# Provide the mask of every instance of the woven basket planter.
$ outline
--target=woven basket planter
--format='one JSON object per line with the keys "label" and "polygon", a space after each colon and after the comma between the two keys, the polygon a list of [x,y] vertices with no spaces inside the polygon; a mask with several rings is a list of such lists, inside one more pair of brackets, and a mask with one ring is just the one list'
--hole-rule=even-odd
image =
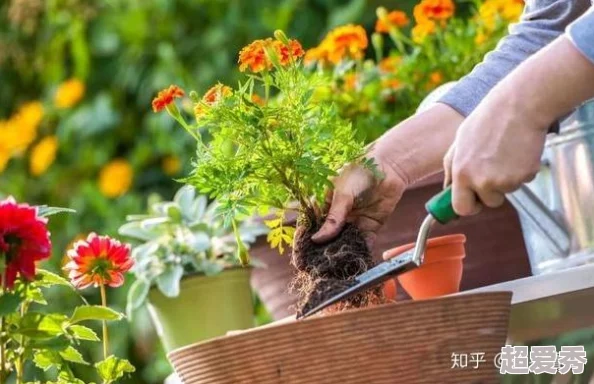
{"label": "woven basket planter", "polygon": [[[436,299],[400,303],[351,311],[258,329],[189,346],[172,352],[168,356],[184,384],[329,384],[338,383],[359,384],[430,383],[498,383],[498,373],[493,362],[506,340],[511,297],[509,292],[466,294]],[[484,361],[477,370],[472,367],[452,369],[452,353],[464,354],[484,353]]]}

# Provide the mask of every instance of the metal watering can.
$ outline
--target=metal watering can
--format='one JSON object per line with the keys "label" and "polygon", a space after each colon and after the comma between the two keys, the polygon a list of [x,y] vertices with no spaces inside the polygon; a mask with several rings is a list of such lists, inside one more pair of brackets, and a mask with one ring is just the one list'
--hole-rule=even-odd
{"label": "metal watering can", "polygon": [[[536,275],[571,267],[594,261],[594,100],[582,105],[560,123],[559,133],[548,137],[543,153],[541,170],[535,179],[514,192],[506,195],[507,198],[517,211],[522,229],[532,271]],[[437,100],[456,83],[447,83],[436,89],[422,102],[417,111],[422,111]]]}

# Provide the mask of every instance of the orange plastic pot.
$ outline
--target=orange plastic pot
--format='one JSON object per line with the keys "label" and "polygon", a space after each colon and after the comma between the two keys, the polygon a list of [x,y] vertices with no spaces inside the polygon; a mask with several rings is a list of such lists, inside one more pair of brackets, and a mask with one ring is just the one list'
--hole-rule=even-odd
{"label": "orange plastic pot", "polygon": [[[400,284],[409,295],[415,300],[432,298],[459,292],[463,269],[463,265],[462,261],[465,256],[465,250],[464,245],[466,241],[466,236],[462,234],[456,234],[445,236],[428,239],[423,264],[418,268],[397,277]],[[416,243],[411,243],[394,248],[389,251],[394,257],[413,248]]]}

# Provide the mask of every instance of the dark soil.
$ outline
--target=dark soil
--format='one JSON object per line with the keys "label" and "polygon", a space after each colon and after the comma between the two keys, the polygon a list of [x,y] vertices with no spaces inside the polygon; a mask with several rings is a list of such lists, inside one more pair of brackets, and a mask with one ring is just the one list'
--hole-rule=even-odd
{"label": "dark soil", "polygon": [[[320,223],[311,219],[301,220],[297,228],[292,256],[292,264],[298,270],[292,287],[298,294],[297,313],[300,315],[315,307],[336,294],[353,285],[356,276],[366,271],[375,265],[370,252],[362,235],[358,228],[351,224],[346,224],[341,233],[332,241],[321,245],[313,242],[310,237],[320,228]],[[353,296],[331,307],[327,311],[332,312],[386,303],[381,286],[379,286]]]}

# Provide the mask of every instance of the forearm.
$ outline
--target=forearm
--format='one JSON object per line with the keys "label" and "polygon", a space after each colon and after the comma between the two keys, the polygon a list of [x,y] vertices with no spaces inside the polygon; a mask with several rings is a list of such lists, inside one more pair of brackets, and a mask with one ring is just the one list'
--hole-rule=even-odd
{"label": "forearm", "polygon": [[551,122],[566,114],[583,102],[594,97],[594,63],[578,50],[566,36],[560,38],[526,61],[496,87],[493,90],[493,97],[497,98],[503,103],[513,104],[518,113],[526,114],[536,121],[540,128],[547,129]]}
{"label": "forearm", "polygon": [[457,129],[465,118],[449,106],[442,104],[436,104],[402,122],[384,134],[374,145],[372,151],[372,156],[391,167],[409,185],[421,179],[441,171],[443,158],[448,149],[454,140]]}

